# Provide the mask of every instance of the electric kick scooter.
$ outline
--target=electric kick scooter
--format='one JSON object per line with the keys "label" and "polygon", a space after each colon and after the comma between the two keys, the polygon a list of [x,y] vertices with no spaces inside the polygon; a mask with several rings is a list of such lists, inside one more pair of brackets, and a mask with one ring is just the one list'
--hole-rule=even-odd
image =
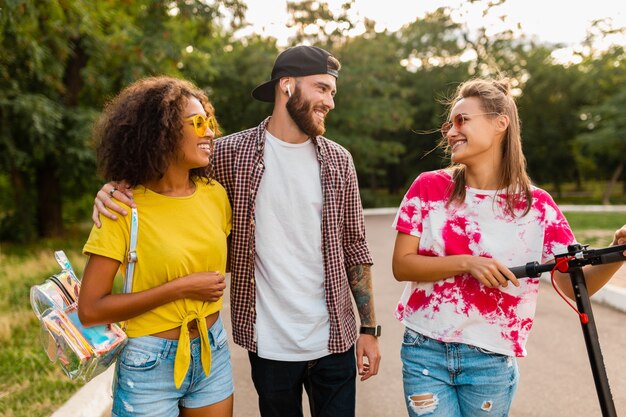
{"label": "electric kick scooter", "polygon": [[517,278],[532,277],[539,277],[542,273],[556,269],[564,273],[569,273],[577,306],[580,316],[582,329],[599,401],[603,417],[617,417],[616,411],[607,376],[606,369],[604,364],[589,296],[582,267],[586,265],[596,265],[624,261],[626,258],[623,254],[626,249],[626,244],[598,249],[589,249],[585,246],[578,244],[568,246],[568,252],[555,256],[555,262],[541,265],[537,262],[530,262],[525,265],[509,268]]}

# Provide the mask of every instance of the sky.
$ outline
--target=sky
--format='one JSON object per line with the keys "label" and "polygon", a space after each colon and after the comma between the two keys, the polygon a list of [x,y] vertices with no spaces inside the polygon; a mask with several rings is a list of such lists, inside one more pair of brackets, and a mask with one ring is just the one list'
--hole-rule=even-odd
{"label": "sky", "polygon": [[[537,37],[540,41],[552,43],[562,43],[570,47],[575,47],[583,40],[592,20],[609,17],[613,19],[614,27],[626,27],[626,1],[622,0],[507,0],[504,5],[495,7],[493,15],[486,19],[481,16],[484,2],[472,7],[462,0],[356,0],[353,10],[357,17],[367,17],[376,21],[378,30],[387,29],[393,31],[440,6],[445,5],[458,9],[463,2],[469,9],[467,17],[463,18],[471,28],[484,26],[492,31],[497,32],[520,24],[525,34]],[[286,7],[286,0],[249,0],[248,5],[247,20],[253,25],[248,30],[277,38],[279,46],[285,46],[291,30],[286,27],[287,16]],[[332,10],[336,10],[341,4],[343,0],[326,0]],[[626,45],[626,37],[622,36],[615,41]],[[505,14],[508,16],[505,24],[498,17]]]}

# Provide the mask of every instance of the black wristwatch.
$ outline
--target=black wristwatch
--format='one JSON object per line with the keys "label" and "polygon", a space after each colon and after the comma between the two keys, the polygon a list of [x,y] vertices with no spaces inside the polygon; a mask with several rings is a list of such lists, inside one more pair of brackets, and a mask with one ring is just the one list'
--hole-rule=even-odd
{"label": "black wristwatch", "polygon": [[376,337],[380,337],[381,333],[381,325],[378,325],[374,327],[361,326],[359,332],[361,334],[365,334],[372,335]]}

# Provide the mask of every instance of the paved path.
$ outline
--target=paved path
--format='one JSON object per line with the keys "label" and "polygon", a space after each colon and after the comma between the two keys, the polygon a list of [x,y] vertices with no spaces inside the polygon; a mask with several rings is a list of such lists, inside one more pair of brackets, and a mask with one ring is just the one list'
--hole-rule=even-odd
{"label": "paved path", "polygon": [[[530,356],[520,360],[521,380],[511,415],[516,417],[601,416],[580,325],[573,311],[562,302],[548,284],[542,285],[536,322],[527,347]],[[390,259],[395,234],[390,227],[392,216],[388,215],[367,216],[366,223],[369,240],[375,262],[374,273],[377,318],[383,326],[383,336],[380,340],[383,359],[379,375],[365,382],[358,382],[357,417],[398,417],[407,416],[403,401],[399,352],[403,329],[392,313],[404,285],[396,282],[391,275]],[[626,416],[626,344],[626,315],[613,309],[594,304],[594,314],[618,414]],[[259,417],[257,398],[249,376],[249,367],[246,351],[231,343],[236,390],[235,399],[235,417]],[[230,313],[226,305],[223,317],[228,318]]]}

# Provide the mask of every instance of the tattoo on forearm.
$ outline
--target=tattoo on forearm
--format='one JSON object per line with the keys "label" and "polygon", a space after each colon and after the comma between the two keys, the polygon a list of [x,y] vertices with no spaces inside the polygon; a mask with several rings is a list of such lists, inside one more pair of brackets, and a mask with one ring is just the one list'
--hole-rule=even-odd
{"label": "tattoo on forearm", "polygon": [[370,265],[354,265],[348,269],[348,278],[352,293],[356,303],[362,326],[374,326],[376,322],[374,306],[372,281]]}

